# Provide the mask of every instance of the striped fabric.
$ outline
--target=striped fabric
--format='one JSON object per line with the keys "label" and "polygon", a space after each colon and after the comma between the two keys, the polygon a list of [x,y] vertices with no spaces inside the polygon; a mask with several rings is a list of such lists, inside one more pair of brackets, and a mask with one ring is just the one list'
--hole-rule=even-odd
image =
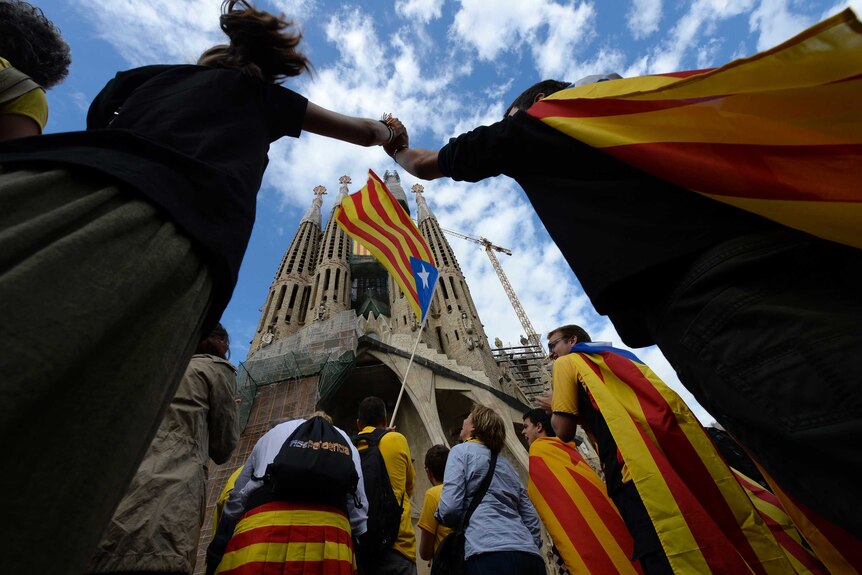
{"label": "striped fabric", "polygon": [[600,575],[612,573],[631,575],[642,573],[639,565],[631,562],[633,547],[632,539],[618,511],[607,495],[604,483],[585,461],[573,444],[565,443],[557,438],[542,437],[534,441],[530,448],[528,494],[549,534],[568,572],[574,575]]}
{"label": "striped fabric", "polygon": [[672,567],[676,573],[730,573],[783,574],[795,572],[782,550],[694,415],[676,393],[669,388],[642,362],[630,352],[592,344],[576,344],[567,358],[572,356],[583,382],[605,419],[653,523]]}
{"label": "striped fabric", "polygon": [[351,240],[352,248],[352,255],[357,256],[374,257],[372,253],[366,247],[356,240]]}
{"label": "striped fabric", "polygon": [[[422,321],[431,299],[437,274],[433,256],[427,243],[410,217],[375,173],[370,170],[367,184],[360,191],[343,198],[335,214],[336,221],[353,240],[360,243],[383,264],[406,296],[417,318]],[[425,286],[421,283],[422,272],[425,272]],[[418,271],[417,265],[425,267]],[[428,281],[428,277],[433,277],[433,281]]]}
{"label": "striped fabric", "polygon": [[828,571],[812,552],[807,548],[795,526],[776,497],[757,483],[738,471],[732,470],[740,484],[744,489],[763,520],[767,524],[797,573],[808,575],[829,575]]}
{"label": "striped fabric", "polygon": [[799,531],[829,571],[834,574],[851,575],[862,575],[862,542],[841,528],[827,521],[801,503],[796,501],[779,487],[764,469],[758,465],[758,467],[772,489],[776,497]]}
{"label": "striped fabric", "polygon": [[349,520],[344,512],[328,506],[282,502],[272,502],[257,507],[246,513],[237,525],[216,573],[227,575],[352,575],[357,573]]}
{"label": "striped fabric", "polygon": [[616,80],[562,90],[533,105],[527,112],[558,130],[664,180],[819,237],[862,248],[862,103],[862,27],[849,8],[773,49],[714,69]]}

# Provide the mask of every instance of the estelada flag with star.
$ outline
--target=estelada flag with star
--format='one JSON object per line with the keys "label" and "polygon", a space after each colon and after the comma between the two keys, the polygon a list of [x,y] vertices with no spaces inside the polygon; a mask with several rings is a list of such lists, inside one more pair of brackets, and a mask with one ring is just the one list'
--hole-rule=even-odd
{"label": "estelada flag with star", "polygon": [[343,198],[335,214],[336,221],[349,236],[361,244],[387,269],[407,298],[418,320],[422,323],[429,308],[439,274],[431,250],[416,225],[378,176],[373,171],[369,170],[367,183],[360,191]]}
{"label": "estelada flag with star", "polygon": [[613,80],[570,88],[555,93],[530,107],[528,113],[554,128],[646,172],[687,189],[822,238],[862,248],[862,91],[862,25],[849,8],[770,50],[726,64],[719,68]]}

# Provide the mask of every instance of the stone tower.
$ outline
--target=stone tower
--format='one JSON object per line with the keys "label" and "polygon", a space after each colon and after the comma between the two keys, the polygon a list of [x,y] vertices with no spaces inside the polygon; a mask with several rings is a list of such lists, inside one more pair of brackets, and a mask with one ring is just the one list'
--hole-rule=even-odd
{"label": "stone tower", "polygon": [[268,294],[256,332],[250,346],[249,357],[262,347],[268,345],[273,341],[295,333],[306,322],[311,290],[311,281],[314,276],[315,262],[321,237],[321,215],[322,197],[326,192],[326,188],[318,185],[314,190],[315,197],[311,206],[301,220],[298,229],[281,262]]}
{"label": "stone tower", "polygon": [[[434,444],[456,444],[462,421],[475,403],[494,408],[508,424],[503,454],[526,479],[528,456],[522,434],[522,415],[530,406],[510,378],[502,377],[491,351],[479,314],[453,251],[423,195],[422,185],[411,187],[415,194],[419,229],[429,245],[441,272],[423,331],[400,289],[384,268],[362,246],[353,242],[334,221],[335,206],[321,233],[321,209],[325,187],[315,187],[315,197],[286,252],[268,294],[248,356],[238,372],[241,420],[244,425],[241,442],[228,464],[210,469],[208,517],[229,475],[246,460],[255,442],[278,420],[306,416],[317,408],[327,410],[336,425],[353,434],[358,403],[370,394],[383,398],[391,414],[414,347],[416,351],[395,422],[398,429],[406,436],[417,471],[412,507],[415,524],[428,483],[420,467],[426,451]],[[409,213],[408,203],[398,173],[386,171],[382,180]],[[198,554],[198,573],[203,567],[203,555],[210,535],[205,528]],[[348,192],[349,177],[342,176],[336,206]],[[425,564],[419,561],[419,573],[428,573]]]}

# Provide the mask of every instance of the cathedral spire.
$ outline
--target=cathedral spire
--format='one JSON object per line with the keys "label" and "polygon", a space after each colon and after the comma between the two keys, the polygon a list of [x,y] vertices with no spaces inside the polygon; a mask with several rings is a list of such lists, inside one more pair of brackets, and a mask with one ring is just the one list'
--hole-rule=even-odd
{"label": "cathedral spire", "polygon": [[301,220],[300,223],[308,221],[313,223],[320,227],[322,222],[321,209],[323,202],[322,197],[327,191],[325,187],[321,185],[317,185],[313,190],[315,194],[315,198],[313,201],[311,206]]}
{"label": "cathedral spire", "polygon": [[310,208],[300,222],[296,234],[284,255],[269,291],[256,332],[249,349],[249,357],[262,347],[266,346],[276,340],[296,332],[306,321],[306,312],[311,291],[311,281],[315,273],[315,267],[321,236],[321,215],[322,195],[326,193],[325,187],[317,186],[314,190],[315,197]]}
{"label": "cathedral spire", "polygon": [[395,198],[402,206],[409,215],[410,209],[407,200],[406,194],[401,184],[400,177],[397,171],[393,171],[385,170],[383,177],[383,182]]}
{"label": "cathedral spire", "polygon": [[336,198],[335,205],[340,205],[341,202],[349,193],[348,185],[352,183],[351,177],[344,175],[338,179],[340,184],[338,197]]}
{"label": "cathedral spire", "polygon": [[429,207],[423,195],[424,186],[416,182],[411,188],[411,191],[415,194],[416,198],[418,223],[420,223],[429,218],[433,218],[434,216]]}

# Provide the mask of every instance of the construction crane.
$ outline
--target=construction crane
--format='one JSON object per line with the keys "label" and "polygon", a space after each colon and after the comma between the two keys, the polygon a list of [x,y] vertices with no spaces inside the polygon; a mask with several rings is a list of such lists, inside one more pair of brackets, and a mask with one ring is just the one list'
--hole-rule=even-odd
{"label": "construction crane", "polygon": [[444,232],[459,238],[481,245],[485,250],[490,260],[493,267],[497,274],[526,334],[527,339],[531,345],[540,350],[542,346],[539,335],[535,331],[509,281],[500,264],[494,252],[499,252],[511,256],[512,254],[511,250],[496,245],[485,238],[481,237],[477,238],[447,229],[441,228]]}

